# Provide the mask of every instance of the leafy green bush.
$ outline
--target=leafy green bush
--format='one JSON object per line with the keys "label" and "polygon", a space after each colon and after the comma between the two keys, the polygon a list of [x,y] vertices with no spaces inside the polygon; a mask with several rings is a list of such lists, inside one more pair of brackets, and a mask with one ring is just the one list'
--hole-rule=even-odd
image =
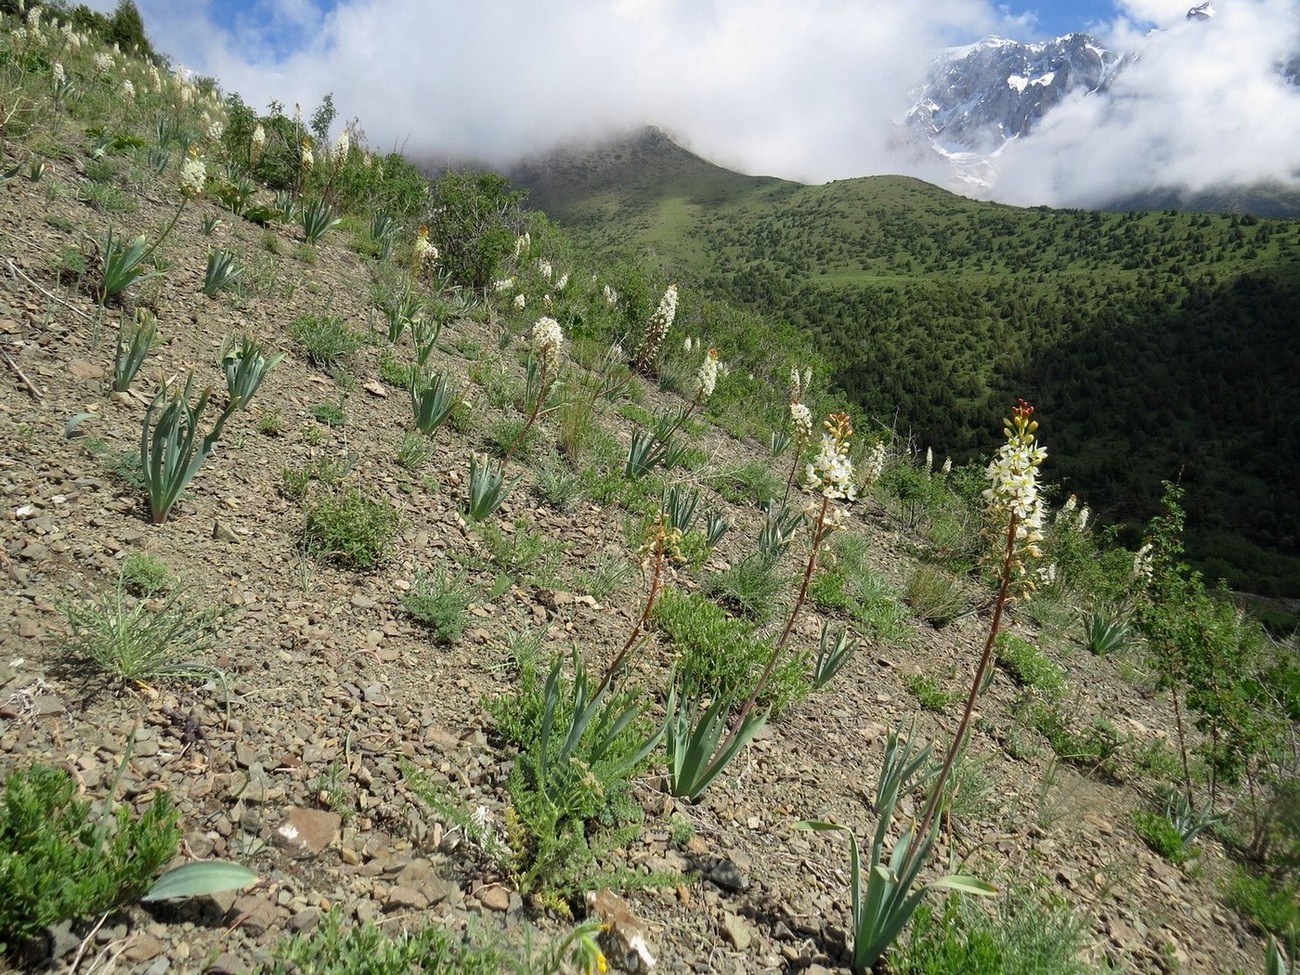
{"label": "leafy green bush", "polygon": [[995,646],[996,659],[1018,684],[1031,689],[1052,700],[1058,699],[1066,692],[1063,671],[1045,656],[1039,649],[1025,640],[1010,633],[1004,632],[999,634]]}
{"label": "leafy green bush", "polygon": [[308,510],[304,535],[304,549],[312,556],[337,562],[347,567],[362,570],[372,569],[380,563],[388,552],[398,526],[398,513],[386,498],[369,496],[355,486],[323,497]]}
{"label": "leafy green bush", "polygon": [[778,498],[783,494],[784,485],[767,464],[756,461],[750,461],[722,472],[710,479],[710,484],[726,499],[736,504],[752,503],[760,506],[770,500]]}
{"label": "leafy green bush", "polygon": [[958,894],[953,896],[942,907],[923,905],[915,915],[908,943],[891,954],[890,970],[898,975],[1087,975],[1095,970],[1079,958],[1086,934],[1083,923],[1063,905],[1052,903],[1044,904],[1029,891],[1013,886],[1002,898],[992,916]]}
{"label": "leafy green bush", "polygon": [[1278,882],[1266,876],[1255,876],[1238,867],[1229,880],[1225,890],[1225,901],[1263,932],[1274,935],[1285,940],[1300,937],[1300,886],[1293,882]]}
{"label": "leafy green bush", "polygon": [[1173,864],[1182,864],[1195,857],[1197,853],[1188,846],[1179,830],[1165,815],[1147,810],[1135,810],[1132,817],[1135,830],[1147,845],[1155,852]]}
{"label": "leafy green bush", "polygon": [[175,581],[169,568],[162,560],[143,552],[134,552],[127,556],[122,565],[121,574],[122,582],[128,590],[138,595],[151,596],[171,588]]}
{"label": "leafy green bush", "polygon": [[[770,644],[758,637],[753,624],[730,619],[722,609],[703,596],[666,589],[655,603],[653,618],[681,652],[680,669],[692,679],[685,691],[690,697],[721,696],[739,705],[747,697],[771,653]],[[775,714],[802,700],[808,694],[807,653],[787,654],[777,666],[759,702],[762,707],[770,705]]]}
{"label": "leafy green bush", "polygon": [[47,926],[67,919],[84,920],[138,898],[177,850],[180,833],[169,792],[159,792],[143,815],[135,818],[126,804],[93,822],[90,802],[75,799],[76,785],[65,770],[38,764],[8,775],[0,795],[0,955],[15,955]]}

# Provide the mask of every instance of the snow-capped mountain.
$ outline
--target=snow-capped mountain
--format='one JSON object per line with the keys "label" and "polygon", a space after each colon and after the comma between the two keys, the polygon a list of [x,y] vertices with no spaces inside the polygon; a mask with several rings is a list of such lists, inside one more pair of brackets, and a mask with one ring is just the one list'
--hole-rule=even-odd
{"label": "snow-capped mountain", "polygon": [[965,47],[949,49],[940,55],[907,116],[907,125],[928,139],[945,156],[993,153],[1008,139],[1027,135],[1042,116],[1069,94],[1079,89],[1089,92],[1104,88],[1125,59],[1103,48],[1090,34],[1073,33],[1046,42],[1024,43],[995,36]]}

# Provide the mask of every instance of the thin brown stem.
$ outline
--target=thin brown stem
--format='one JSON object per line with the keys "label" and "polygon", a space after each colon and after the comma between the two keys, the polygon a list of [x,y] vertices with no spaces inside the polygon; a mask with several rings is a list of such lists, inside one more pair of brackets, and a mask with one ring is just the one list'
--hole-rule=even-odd
{"label": "thin brown stem", "polygon": [[798,469],[801,452],[802,442],[801,438],[796,438],[794,446],[794,454],[782,501],[783,508],[788,501],[792,488],[794,478]]}
{"label": "thin brown stem", "polygon": [[812,574],[815,568],[818,553],[824,538],[825,521],[830,499],[823,493],[822,501],[813,535],[811,549],[798,596],[782,633],[774,647],[762,675],[739,713],[727,741],[718,751],[723,751],[731,738],[742,725],[769,680],[779,657],[790,636],[801,609],[806,600]]}
{"label": "thin brown stem", "polygon": [[940,774],[935,781],[923,816],[908,854],[907,862],[899,875],[907,875],[926,845],[923,841],[934,821],[941,803],[944,787],[963,744],[993,653],[1008,595],[1012,573],[1018,524],[1018,518],[1013,510],[1009,523],[1000,584],[989,631],[956,734],[946,754]]}
{"label": "thin brown stem", "polygon": [[1176,683],[1171,689],[1171,694],[1176,724],[1176,732],[1178,736],[1182,763],[1186,795],[1189,805],[1193,800],[1193,790],[1190,772],[1190,764],[1186,741],[1181,705]]}
{"label": "thin brown stem", "polygon": [[640,617],[622,648],[608,667],[594,696],[599,697],[610,683],[625,659],[644,632],[658,594],[661,588],[663,563],[666,556],[662,536],[656,545],[656,554],[654,559],[651,582],[646,602]]}
{"label": "thin brown stem", "polygon": [[502,466],[503,475],[515,451],[523,442],[535,421],[547,394],[548,374],[548,358],[543,354],[539,383],[539,390],[526,424],[505,453]]}

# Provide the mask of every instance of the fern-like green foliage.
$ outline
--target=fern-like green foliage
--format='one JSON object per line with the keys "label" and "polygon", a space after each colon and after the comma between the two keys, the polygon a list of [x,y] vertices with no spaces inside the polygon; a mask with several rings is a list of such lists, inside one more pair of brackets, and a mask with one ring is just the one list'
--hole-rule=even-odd
{"label": "fern-like green foliage", "polygon": [[139,897],[176,851],[180,835],[170,793],[158,792],[148,809],[137,818],[122,804],[111,815],[117,829],[109,830],[109,819],[92,817],[91,803],[75,799],[76,785],[64,769],[34,764],[7,777],[0,795],[0,955],[16,953],[45,927],[66,919],[86,919]]}

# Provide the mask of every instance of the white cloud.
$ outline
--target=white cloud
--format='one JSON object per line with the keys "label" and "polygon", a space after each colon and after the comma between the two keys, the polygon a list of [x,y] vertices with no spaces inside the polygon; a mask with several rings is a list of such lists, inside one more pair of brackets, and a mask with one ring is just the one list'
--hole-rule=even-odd
{"label": "white cloud", "polygon": [[[501,164],[570,141],[653,122],[705,157],[740,171],[813,181],[901,171],[943,183],[946,175],[924,153],[899,151],[897,124],[936,50],[993,33],[1025,37],[1029,15],[1011,18],[990,0],[551,0],[342,0],[326,15],[310,0],[245,0],[229,31],[214,28],[211,15],[224,0],[138,0],[155,46],[263,109],[272,99],[310,111],[331,91],[342,120],[358,117],[373,147]],[[1211,22],[1186,22],[1187,0],[1123,0],[1120,17],[1099,32],[1112,47],[1142,51],[1107,96],[1071,97],[1050,114],[1033,136],[1005,147],[991,196],[1011,202],[1086,205],[1150,185],[1206,186],[1225,179],[1284,178],[1300,167],[1300,92],[1280,82],[1274,64],[1300,48],[1300,5],[1294,0],[1217,0],[1218,14]],[[299,39],[297,49],[285,55],[287,36]],[[1146,37],[1151,22],[1169,29]]]}
{"label": "white cloud", "polygon": [[[898,168],[887,151],[892,121],[906,109],[908,87],[921,79],[935,50],[1007,27],[987,0],[612,0],[540,3],[519,0],[344,0],[327,16],[315,19],[306,0],[281,5],[255,0],[252,17],[237,18],[234,32],[215,30],[208,21],[211,1],[141,0],[140,5],[155,45],[261,108],[272,99],[310,109],[330,90],[342,116],[357,116],[374,145],[405,145],[409,151],[474,155],[496,163],[573,138],[652,122],[670,130],[704,154],[741,169],[815,181]],[[282,59],[252,27],[259,22],[270,35],[298,23],[309,30],[305,48]]]}
{"label": "white cloud", "polygon": [[[1220,0],[1216,16],[1210,21],[1187,21],[1184,6],[1166,29],[1141,37],[1119,33],[1120,40],[1138,53],[1105,95],[1074,95],[1051,112],[1029,138],[1008,145],[997,162],[997,179],[989,195],[1008,202],[1096,205],[1150,188],[1173,188],[1195,192],[1225,184],[1300,180],[1300,90],[1282,78],[1277,65],[1300,51],[1300,8],[1291,0]],[[1159,0],[1127,5],[1142,16],[1170,15]]]}

